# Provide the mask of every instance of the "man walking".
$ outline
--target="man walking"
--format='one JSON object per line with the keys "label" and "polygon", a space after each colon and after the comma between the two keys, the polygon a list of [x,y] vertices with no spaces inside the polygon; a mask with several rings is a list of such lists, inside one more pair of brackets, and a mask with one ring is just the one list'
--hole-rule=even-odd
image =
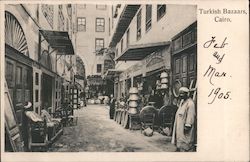
{"label": "man walking", "polygon": [[172,139],[172,143],[177,145],[177,151],[183,152],[188,151],[195,151],[194,149],[194,145],[195,129],[194,127],[196,118],[195,107],[194,101],[190,98],[188,96],[189,89],[185,87],[180,87],[179,92],[181,100],[179,107],[176,113],[173,131]]}

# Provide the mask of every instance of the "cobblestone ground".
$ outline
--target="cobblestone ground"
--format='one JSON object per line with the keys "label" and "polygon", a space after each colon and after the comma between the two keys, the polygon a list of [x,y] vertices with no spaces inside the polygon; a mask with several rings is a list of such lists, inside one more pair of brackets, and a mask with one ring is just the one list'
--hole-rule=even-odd
{"label": "cobblestone ground", "polygon": [[113,152],[163,152],[161,151],[171,152],[176,150],[176,147],[170,143],[171,138],[160,134],[156,132],[154,134],[152,137],[148,137],[141,134],[139,130],[132,131],[124,128],[113,120],[109,120],[108,108],[102,105],[89,105],[81,109],[75,111],[75,115],[78,116],[78,122],[76,126],[65,127],[63,135],[54,143],[49,151],[54,152]]}

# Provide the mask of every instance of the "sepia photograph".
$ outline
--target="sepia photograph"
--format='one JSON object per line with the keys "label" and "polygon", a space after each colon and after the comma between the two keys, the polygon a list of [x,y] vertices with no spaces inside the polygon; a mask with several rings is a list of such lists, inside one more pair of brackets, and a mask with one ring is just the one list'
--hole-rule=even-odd
{"label": "sepia photograph", "polygon": [[4,47],[4,131],[4,152],[196,152],[199,145],[197,138],[197,122],[197,89],[197,5],[185,4],[150,3],[146,4],[112,3],[82,3],[47,4],[42,2],[29,4],[25,3],[4,4]]}

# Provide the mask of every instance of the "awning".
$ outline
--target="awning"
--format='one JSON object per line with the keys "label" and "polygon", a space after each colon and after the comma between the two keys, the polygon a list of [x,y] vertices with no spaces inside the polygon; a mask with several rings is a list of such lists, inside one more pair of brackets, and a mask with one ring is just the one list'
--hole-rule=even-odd
{"label": "awning", "polygon": [[127,29],[139,8],[140,8],[140,5],[125,5],[125,6],[122,12],[118,21],[118,23],[116,27],[115,31],[112,37],[111,41],[109,45],[109,47],[114,47],[121,39],[123,35]]}
{"label": "awning", "polygon": [[104,77],[111,77],[115,75],[115,74],[119,74],[123,71],[122,70],[112,69],[107,69],[109,70],[105,73]]}
{"label": "awning", "polygon": [[43,30],[39,30],[42,35],[47,42],[48,42],[51,47],[57,50],[58,50],[58,55],[74,55],[74,51],[72,43],[69,37],[68,32],[60,31],[55,31]]}
{"label": "awning", "polygon": [[170,43],[169,41],[167,42],[152,43],[148,44],[132,45],[127,48],[122,54],[115,59],[117,61],[138,61],[143,59],[150,54],[157,51],[162,49],[167,46],[171,44]]}
{"label": "awning", "polygon": [[146,76],[144,77],[146,77],[156,74],[157,74],[161,75],[159,74],[165,70],[165,66],[163,66],[159,68],[152,71],[146,72]]}

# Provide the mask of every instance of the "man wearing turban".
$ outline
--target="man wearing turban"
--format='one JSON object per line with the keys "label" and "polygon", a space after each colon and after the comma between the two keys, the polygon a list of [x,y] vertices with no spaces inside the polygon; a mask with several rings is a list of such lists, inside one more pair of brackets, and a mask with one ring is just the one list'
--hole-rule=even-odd
{"label": "man wearing turban", "polygon": [[195,128],[194,130],[196,114],[195,111],[195,106],[194,101],[190,98],[188,97],[189,89],[185,87],[181,87],[179,90],[179,96],[181,100],[180,104],[176,113],[174,125],[173,129],[172,140],[171,142],[177,146],[177,151],[185,152],[188,151],[194,151],[194,146]]}

